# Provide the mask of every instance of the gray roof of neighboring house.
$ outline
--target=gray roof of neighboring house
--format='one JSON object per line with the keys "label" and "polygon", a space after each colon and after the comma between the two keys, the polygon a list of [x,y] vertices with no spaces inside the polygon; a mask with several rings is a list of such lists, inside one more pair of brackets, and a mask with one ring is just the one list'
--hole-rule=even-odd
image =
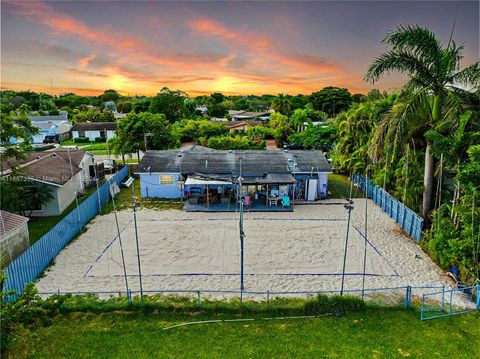
{"label": "gray roof of neighboring house", "polygon": [[29,218],[16,214],[2,210],[0,210],[0,237],[1,237],[22,226],[29,220]]}
{"label": "gray roof of neighboring house", "polygon": [[231,115],[232,118],[244,119],[253,118],[266,117],[271,115],[271,113],[267,111],[260,112],[256,112],[244,111],[243,112],[232,114]]}
{"label": "gray roof of neighboring house", "polygon": [[49,121],[31,121],[32,126],[33,126],[39,129],[40,130],[49,130],[52,126],[56,126],[57,127],[58,125]]}
{"label": "gray roof of neighboring house", "polygon": [[116,128],[116,123],[114,122],[79,122],[75,124],[74,124],[71,130],[74,131],[92,131],[111,130],[115,130]]}
{"label": "gray roof of neighboring house", "polygon": [[249,150],[245,151],[211,151],[213,152],[183,151],[178,150],[174,151],[147,151],[140,163],[139,168],[139,172],[181,173],[186,174],[198,173],[209,174],[227,174],[236,175],[240,173],[240,158],[242,166],[242,174],[247,175],[262,175],[266,173],[291,173],[332,172],[332,168],[322,151],[266,151],[262,150],[254,151]]}
{"label": "gray roof of neighboring house", "polygon": [[74,176],[81,171],[80,166],[86,152],[79,150],[69,150],[65,148],[61,148],[50,151],[38,152],[29,152],[24,154],[24,158],[19,160],[11,159],[7,161],[2,161],[2,167],[4,175],[10,173],[12,168],[16,167],[20,173],[30,178],[58,185],[62,185],[69,181]]}
{"label": "gray roof of neighboring house", "polygon": [[66,111],[59,111],[59,115],[36,116],[35,115],[29,116],[29,119],[32,121],[64,121],[68,120],[68,112]]}

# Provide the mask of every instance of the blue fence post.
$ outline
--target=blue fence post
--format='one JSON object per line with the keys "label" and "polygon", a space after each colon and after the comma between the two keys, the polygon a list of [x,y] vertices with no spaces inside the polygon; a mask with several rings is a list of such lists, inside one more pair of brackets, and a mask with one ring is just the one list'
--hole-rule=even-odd
{"label": "blue fence post", "polygon": [[411,309],[411,301],[412,289],[410,285],[406,287],[406,291],[405,304],[407,309]]}
{"label": "blue fence post", "polygon": [[424,314],[425,298],[425,294],[422,294],[422,298],[421,313],[421,320],[424,320]]}
{"label": "blue fence post", "polygon": [[444,312],[445,296],[445,285],[443,285],[442,288],[442,313]]}
{"label": "blue fence post", "polygon": [[480,286],[479,284],[476,288],[477,290],[476,305],[477,309],[479,309],[480,311]]}
{"label": "blue fence post", "polygon": [[450,294],[449,309],[449,314],[451,317],[452,313],[452,302],[453,290],[450,290]]}

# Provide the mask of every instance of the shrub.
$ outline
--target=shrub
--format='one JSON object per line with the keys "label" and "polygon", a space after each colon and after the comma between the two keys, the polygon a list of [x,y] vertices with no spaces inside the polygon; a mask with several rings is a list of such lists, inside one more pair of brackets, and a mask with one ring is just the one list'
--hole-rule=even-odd
{"label": "shrub", "polygon": [[104,142],[106,142],[106,137],[96,137],[95,140],[95,142],[99,143]]}
{"label": "shrub", "polygon": [[247,149],[255,150],[260,149],[260,150],[265,148],[265,141],[254,141],[246,137],[238,135],[234,137],[226,136],[216,136],[209,138],[208,143],[208,147],[220,150],[249,150]]}
{"label": "shrub", "polygon": [[357,312],[366,310],[367,306],[365,302],[359,298],[352,296],[330,296],[319,294],[315,300],[307,302],[304,307],[306,315],[315,315],[331,313],[342,313]]}
{"label": "shrub", "polygon": [[[20,326],[28,327],[29,326],[42,326],[50,324],[52,319],[56,314],[60,313],[59,309],[70,295],[54,295],[44,300],[38,295],[34,283],[28,283],[19,298],[3,304],[0,309],[0,316],[2,319],[0,337],[0,353],[4,353],[14,337],[16,329]],[[2,293],[0,300],[4,302],[5,297],[14,293]]]}
{"label": "shrub", "polygon": [[89,138],[85,137],[78,137],[74,139],[73,138],[74,143],[88,143],[90,142]]}

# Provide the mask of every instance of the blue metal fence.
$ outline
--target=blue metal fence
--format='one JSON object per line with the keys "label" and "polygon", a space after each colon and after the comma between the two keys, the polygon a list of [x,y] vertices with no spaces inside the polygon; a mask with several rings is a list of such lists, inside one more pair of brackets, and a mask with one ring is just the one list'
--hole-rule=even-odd
{"label": "blue metal fence", "polygon": [[67,215],[35,243],[6,267],[5,272],[7,277],[4,284],[4,290],[9,291],[13,290],[17,293],[9,299],[15,299],[23,290],[26,284],[36,279],[48,266],[51,262],[70,241],[81,232],[86,225],[109,201],[109,186],[114,182],[120,183],[128,174],[128,167],[125,166],[104,184],[93,194]]}
{"label": "blue metal fence", "polygon": [[361,176],[358,174],[354,174],[352,179],[364,192],[366,187],[367,188],[369,198],[370,198],[378,205],[393,219],[401,226],[401,228],[418,242],[420,239],[423,226],[423,218],[418,215],[399,201],[393,197],[386,191],[378,187],[368,180],[367,186],[365,186],[365,177]]}
{"label": "blue metal fence", "polygon": [[[434,319],[449,316],[473,312],[479,310],[480,310],[480,285],[470,287],[450,289],[446,290],[443,287],[442,291],[438,291],[422,294],[421,318],[423,320]],[[461,305],[461,306],[456,305],[453,301],[453,296],[462,298],[465,301],[471,305],[468,306]]]}

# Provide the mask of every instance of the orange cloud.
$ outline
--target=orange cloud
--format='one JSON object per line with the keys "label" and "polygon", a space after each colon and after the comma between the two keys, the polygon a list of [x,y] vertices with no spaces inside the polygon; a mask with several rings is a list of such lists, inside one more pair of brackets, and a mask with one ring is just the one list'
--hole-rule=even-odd
{"label": "orange cloud", "polygon": [[273,47],[273,41],[270,39],[248,31],[233,31],[221,23],[207,18],[188,21],[187,25],[196,33],[202,35],[213,35],[229,41],[233,41],[238,44],[240,44],[253,49],[262,50],[267,50]]}
{"label": "orange cloud", "polygon": [[83,58],[78,61],[78,66],[82,69],[86,68],[96,57],[96,55],[90,55],[88,56]]}

